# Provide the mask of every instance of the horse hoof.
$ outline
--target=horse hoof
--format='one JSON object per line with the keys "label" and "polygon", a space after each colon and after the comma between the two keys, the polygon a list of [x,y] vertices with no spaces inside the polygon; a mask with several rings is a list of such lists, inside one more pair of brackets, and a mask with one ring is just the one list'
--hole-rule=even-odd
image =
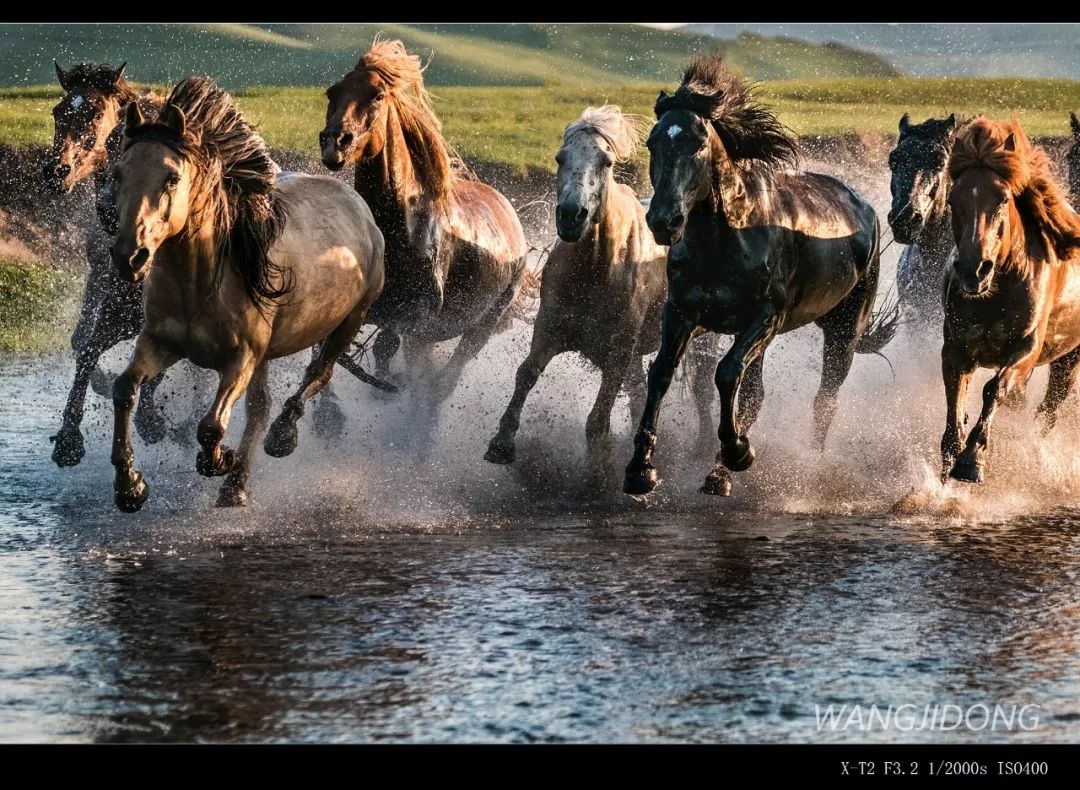
{"label": "horse hoof", "polygon": [[313,425],[316,435],[322,439],[328,441],[340,438],[343,434],[346,422],[345,414],[336,400],[321,396],[316,402],[313,418]]}
{"label": "horse hoof", "polygon": [[644,495],[653,491],[659,484],[661,480],[656,469],[650,466],[635,470],[628,469],[625,474],[623,492],[630,495]]}
{"label": "horse hoof", "polygon": [[730,476],[725,468],[714,469],[706,478],[699,492],[705,495],[727,497],[731,495],[732,483]]}
{"label": "horse hoof", "polygon": [[295,422],[283,421],[279,418],[269,431],[264,442],[264,450],[270,457],[282,458],[291,454],[296,448],[298,441],[298,430]]}
{"label": "horse hoof", "polygon": [[746,436],[740,436],[734,445],[722,445],[721,452],[721,461],[727,469],[736,472],[741,472],[749,469],[755,458],[755,454]]}
{"label": "horse hoof", "polygon": [[984,482],[985,476],[985,465],[978,462],[963,461],[957,460],[950,471],[950,477],[959,481],[973,483],[980,483]]}
{"label": "horse hoof", "polygon": [[126,488],[115,490],[115,504],[121,512],[132,513],[140,510],[149,497],[149,487],[140,471],[133,471],[130,483]]}
{"label": "horse hoof", "polygon": [[77,427],[73,429],[63,429],[56,435],[50,438],[54,443],[54,448],[52,452],[52,460],[60,467],[71,467],[77,465],[81,460],[85,453],[84,441],[81,432]]}
{"label": "horse hoof", "polygon": [[225,485],[220,489],[216,504],[217,507],[242,507],[248,505],[248,496],[246,492],[243,488],[229,485]]}
{"label": "horse hoof", "polygon": [[196,464],[196,469],[199,474],[206,477],[212,477],[225,475],[231,471],[235,463],[235,452],[230,448],[226,447],[222,447],[217,464],[212,463],[205,450],[200,450],[197,455]]}
{"label": "horse hoof", "polygon": [[484,459],[490,463],[503,465],[512,463],[515,459],[515,447],[511,444],[502,444],[493,439],[484,455]]}
{"label": "horse hoof", "polygon": [[166,437],[168,430],[167,424],[159,411],[155,408],[149,408],[145,410],[136,410],[135,425],[141,439],[148,445],[156,444]]}

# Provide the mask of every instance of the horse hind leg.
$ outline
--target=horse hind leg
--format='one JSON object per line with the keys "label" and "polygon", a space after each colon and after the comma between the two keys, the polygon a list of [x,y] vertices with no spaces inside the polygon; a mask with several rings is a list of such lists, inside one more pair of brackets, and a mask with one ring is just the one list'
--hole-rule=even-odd
{"label": "horse hind leg", "polygon": [[[315,402],[313,417],[313,426],[316,434],[326,442],[340,438],[344,432],[347,419],[333,390],[332,385],[328,382],[323,388]],[[312,361],[316,358],[320,347],[317,345],[312,348]]]}
{"label": "horse hind leg", "polygon": [[141,439],[148,444],[155,444],[164,439],[168,431],[168,426],[155,400],[155,394],[165,375],[164,370],[142,385],[134,419],[135,426]]}
{"label": "horse hind leg", "polygon": [[273,457],[286,457],[294,451],[298,442],[297,422],[304,413],[304,403],[318,393],[330,381],[337,358],[347,350],[364,324],[369,302],[364,300],[323,341],[316,356],[308,366],[299,390],[286,400],[281,413],[271,426],[264,441],[264,452]]}
{"label": "horse hind leg", "polygon": [[[1044,399],[1036,411],[1036,418],[1040,420],[1044,434],[1049,432],[1056,424],[1058,410],[1072,389],[1080,369],[1080,348],[1077,348],[1049,364],[1049,375],[1047,389]],[[1020,393],[1024,390],[1017,388]]]}
{"label": "horse hind leg", "polygon": [[222,486],[216,503],[218,507],[245,506],[248,502],[246,487],[249,477],[255,445],[265,430],[268,421],[270,408],[270,394],[268,384],[268,362],[264,360],[254,369],[245,397],[246,420],[244,430],[233,467]]}

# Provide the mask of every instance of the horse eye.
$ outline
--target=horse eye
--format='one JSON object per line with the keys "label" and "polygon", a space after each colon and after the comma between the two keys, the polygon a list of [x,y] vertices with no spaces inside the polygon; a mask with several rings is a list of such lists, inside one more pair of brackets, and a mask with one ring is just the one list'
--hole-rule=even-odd
{"label": "horse eye", "polygon": [[166,187],[170,189],[174,189],[178,185],[180,181],[180,176],[177,174],[173,174],[168,177],[166,183]]}

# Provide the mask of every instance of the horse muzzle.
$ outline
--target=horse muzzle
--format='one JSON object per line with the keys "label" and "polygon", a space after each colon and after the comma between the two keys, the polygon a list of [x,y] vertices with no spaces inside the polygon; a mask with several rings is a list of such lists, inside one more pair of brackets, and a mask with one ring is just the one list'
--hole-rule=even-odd
{"label": "horse muzzle", "polygon": [[319,134],[319,138],[322,162],[330,170],[336,172],[344,168],[348,160],[348,155],[354,143],[354,137],[351,133],[341,132],[335,134],[324,131]]}
{"label": "horse muzzle", "polygon": [[47,188],[56,195],[62,195],[70,193],[73,189],[75,185],[71,180],[71,167],[65,164],[58,164],[46,163],[42,169],[42,175]]}
{"label": "horse muzzle", "polygon": [[111,249],[111,256],[114,267],[120,277],[128,282],[139,283],[144,279],[149,270],[152,259],[152,252],[145,247],[140,247],[130,252],[120,250],[114,245]]}
{"label": "horse muzzle", "polygon": [[589,220],[589,213],[586,207],[573,204],[560,204],[556,206],[555,216],[558,235],[564,241],[572,243],[578,241],[583,236]]}
{"label": "horse muzzle", "polygon": [[988,292],[992,285],[994,266],[992,261],[983,259],[978,264],[968,266],[954,265],[955,278],[963,293],[968,296],[980,296]]}
{"label": "horse muzzle", "polygon": [[653,213],[651,208],[646,214],[646,221],[652,233],[657,244],[669,246],[675,243],[681,238],[686,222],[686,217],[679,211],[668,214]]}
{"label": "horse muzzle", "polygon": [[909,245],[915,243],[923,226],[923,216],[906,209],[898,214],[890,212],[888,216],[888,222],[894,238],[900,244]]}

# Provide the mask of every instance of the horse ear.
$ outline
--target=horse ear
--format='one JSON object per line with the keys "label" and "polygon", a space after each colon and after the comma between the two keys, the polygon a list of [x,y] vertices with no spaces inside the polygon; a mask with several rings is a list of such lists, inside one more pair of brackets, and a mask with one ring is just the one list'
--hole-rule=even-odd
{"label": "horse ear", "polygon": [[118,84],[120,81],[126,68],[126,60],[115,71],[115,75],[113,79],[114,85]]}
{"label": "horse ear", "polygon": [[180,137],[184,136],[186,129],[186,117],[182,110],[174,104],[170,103],[163,108],[158,118],[158,122],[166,125],[176,132]]}
{"label": "horse ear", "polygon": [[1070,124],[1072,132],[1074,137],[1080,138],[1080,120],[1077,116],[1075,112],[1070,112]]}
{"label": "horse ear", "polygon": [[660,90],[658,97],[656,101],[658,102],[665,99],[669,97],[667,93],[663,90]]}
{"label": "horse ear", "polygon": [[54,64],[59,83],[64,90],[68,90],[67,79],[67,73],[59,64],[55,59]]}
{"label": "horse ear", "polygon": [[125,133],[129,133],[143,124],[145,120],[137,101],[132,101],[127,104],[125,112]]}
{"label": "horse ear", "polygon": [[955,112],[947,118],[945,123],[946,129],[951,130],[955,129],[956,121]]}
{"label": "horse ear", "polygon": [[899,133],[902,135],[906,134],[910,126],[910,117],[908,113],[904,113],[899,122]]}
{"label": "horse ear", "polygon": [[1003,144],[1003,149],[1006,151],[1016,151],[1016,145],[1014,133],[1010,133],[1005,140]]}

